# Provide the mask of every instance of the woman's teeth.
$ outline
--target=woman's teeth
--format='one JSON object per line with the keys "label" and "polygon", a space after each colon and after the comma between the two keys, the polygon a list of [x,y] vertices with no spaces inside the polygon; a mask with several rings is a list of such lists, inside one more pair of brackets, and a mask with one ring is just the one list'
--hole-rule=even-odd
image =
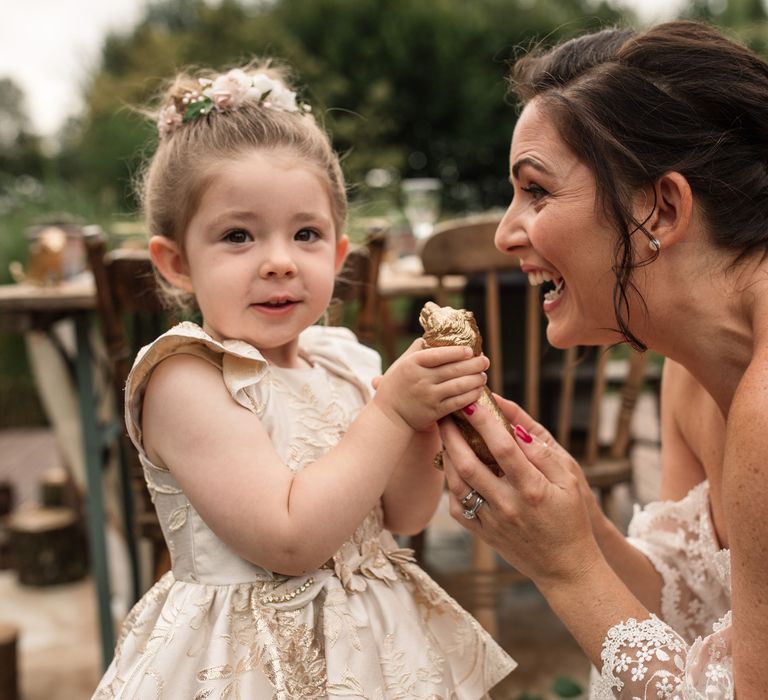
{"label": "woman's teeth", "polygon": [[528,272],[529,285],[536,286],[547,283],[548,288],[551,284],[553,287],[545,292],[544,297],[545,301],[554,301],[560,297],[564,288],[564,278],[556,278],[548,272],[543,271]]}
{"label": "woman's teeth", "polygon": [[555,283],[554,289],[547,291],[544,295],[544,299],[547,301],[554,301],[560,297],[563,291],[565,284],[563,278],[559,278]]}

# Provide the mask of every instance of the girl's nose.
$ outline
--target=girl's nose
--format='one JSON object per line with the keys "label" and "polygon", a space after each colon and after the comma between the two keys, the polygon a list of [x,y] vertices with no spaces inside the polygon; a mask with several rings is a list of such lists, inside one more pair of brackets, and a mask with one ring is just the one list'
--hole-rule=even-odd
{"label": "girl's nose", "polygon": [[260,274],[262,278],[279,277],[291,277],[295,275],[297,271],[297,266],[287,247],[281,244],[276,244],[269,247],[260,266]]}

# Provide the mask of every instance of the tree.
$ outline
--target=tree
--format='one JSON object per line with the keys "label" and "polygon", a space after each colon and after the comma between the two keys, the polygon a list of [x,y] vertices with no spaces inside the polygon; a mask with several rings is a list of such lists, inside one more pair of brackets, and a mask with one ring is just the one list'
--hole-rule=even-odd
{"label": "tree", "polygon": [[23,91],[11,78],[0,78],[0,171],[6,175],[16,176],[24,174],[39,177],[43,170],[43,156],[39,138],[30,132],[27,127],[29,123],[25,105],[25,96]]}
{"label": "tree", "polygon": [[211,6],[200,0],[165,0],[149,6],[146,16],[130,33],[109,36],[103,48],[101,63],[87,89],[87,110],[77,129],[69,131],[69,147],[64,155],[70,165],[79,169],[84,183],[93,188],[116,188],[118,204],[130,206],[130,182],[151,131],[129,106],[145,103],[160,85],[159,78],[170,76],[177,68],[191,64],[225,68],[262,55],[278,56],[295,68],[301,82],[309,86],[306,95],[343,154],[346,175],[352,184],[361,182],[366,172],[375,167],[392,167],[405,176],[422,175],[442,178],[457,208],[503,204],[509,199],[506,155],[516,112],[505,100],[506,64],[520,45],[527,46],[533,36],[548,36],[554,41],[590,28],[617,21],[620,16],[605,5],[594,7],[585,0],[541,0],[531,6],[523,0],[371,0],[279,0],[248,3],[226,0]]}

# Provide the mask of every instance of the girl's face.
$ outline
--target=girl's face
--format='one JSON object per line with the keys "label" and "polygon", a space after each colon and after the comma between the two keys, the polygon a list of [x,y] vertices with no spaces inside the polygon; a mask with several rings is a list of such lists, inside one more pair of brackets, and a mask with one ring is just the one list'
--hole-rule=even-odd
{"label": "girl's face", "polygon": [[310,165],[285,152],[254,150],[237,160],[216,165],[186,232],[184,262],[190,285],[203,316],[205,330],[216,339],[242,339],[259,349],[268,360],[280,366],[297,366],[298,334],[321,318],[331,298],[335,275],[346,254],[348,239],[335,229],[329,192],[321,174]]}
{"label": "girl's face", "polygon": [[568,148],[534,99],[524,109],[516,125],[510,150],[510,173],[514,192],[512,201],[496,233],[495,243],[500,250],[519,257],[522,269],[528,276],[530,284],[539,285],[546,281],[553,282],[556,288],[544,296],[543,309],[548,319],[547,335],[550,343],[558,348],[580,344],[603,344],[622,340],[618,332],[607,330],[616,327],[612,298],[615,278],[612,272],[615,233],[597,208],[595,180],[591,172]]}

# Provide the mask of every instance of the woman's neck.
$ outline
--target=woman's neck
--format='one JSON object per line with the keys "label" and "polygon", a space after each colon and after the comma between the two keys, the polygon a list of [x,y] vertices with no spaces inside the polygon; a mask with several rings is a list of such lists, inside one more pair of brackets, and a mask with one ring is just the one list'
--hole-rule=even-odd
{"label": "woman's neck", "polygon": [[648,319],[646,338],[650,348],[683,364],[715,399],[723,415],[727,415],[736,388],[752,358],[756,347],[768,343],[768,262],[753,256],[745,262],[723,270],[704,269],[690,275],[681,269],[671,283],[655,289]]}

